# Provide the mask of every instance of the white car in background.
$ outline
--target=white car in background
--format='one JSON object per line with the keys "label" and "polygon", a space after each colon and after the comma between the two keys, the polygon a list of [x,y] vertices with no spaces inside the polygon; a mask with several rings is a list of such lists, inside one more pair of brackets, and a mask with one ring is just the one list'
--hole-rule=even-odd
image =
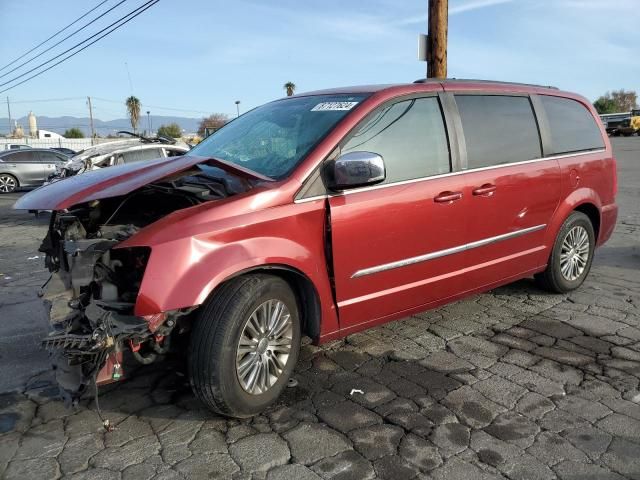
{"label": "white car in background", "polygon": [[93,146],[79,152],[68,161],[65,165],[61,167],[48,179],[49,183],[60,179],[90,171],[116,165],[126,164],[160,158],[179,156],[183,155],[190,149],[186,143],[179,143],[174,139],[170,139],[165,137],[149,138],[125,132],[118,132],[135,136],[135,138],[111,142]]}

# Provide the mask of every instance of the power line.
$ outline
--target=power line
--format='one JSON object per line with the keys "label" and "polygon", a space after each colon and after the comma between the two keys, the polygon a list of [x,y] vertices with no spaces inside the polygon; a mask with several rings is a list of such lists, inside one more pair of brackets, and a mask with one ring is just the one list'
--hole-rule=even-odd
{"label": "power line", "polygon": [[[99,34],[103,31],[120,22],[124,19],[130,16],[127,20],[108,31],[103,35],[83,47],[43,70],[31,76],[20,82],[0,91],[2,93],[23,84],[28,81],[48,71],[89,47],[135,18],[160,1],[161,0],[151,0],[144,4],[104,29],[68,50],[27,72],[11,80],[0,85],[3,86],[29,73],[59,57],[70,50],[72,50],[83,43]],[[135,15],[131,16],[136,11]]]}
{"label": "power line", "polygon": [[[154,0],[150,0],[141,6],[130,12],[126,15],[120,18],[106,27],[80,42],[50,59],[23,73],[5,82],[0,84],[0,88],[1,87],[10,83],[28,74],[53,61],[67,53],[73,50],[95,37],[99,35],[121,21],[131,15],[138,10],[152,2]],[[85,48],[78,50],[79,51],[74,53],[77,53]],[[92,43],[88,45],[87,46],[91,45]]]}
{"label": "power line", "polygon": [[55,98],[45,99],[23,100],[12,100],[11,102],[12,104],[35,103],[56,102],[74,100],[82,100],[86,97],[67,97],[63,98]]}
{"label": "power line", "polygon": [[81,16],[65,27],[55,33],[51,36],[20,56],[15,59],[9,63],[0,68],[0,72],[9,66],[10,66],[22,58],[35,50],[64,31],[98,8],[105,3],[106,3],[110,0],[104,0],[95,7],[90,10]]}
{"label": "power line", "polygon": [[[37,103],[58,102],[62,102],[78,100],[85,100],[87,97],[64,97],[60,98],[52,98],[27,100],[23,99],[19,100],[11,100],[11,104],[28,104]],[[161,106],[144,104],[146,107],[162,110],[191,113],[207,114],[211,111],[204,111]],[[91,96],[92,101],[104,102],[124,106],[124,102],[112,99],[107,99],[99,97]],[[103,107],[94,105],[93,110],[101,111],[113,116],[124,115],[121,113],[117,113],[111,110],[104,109]]]}
{"label": "power line", "polygon": [[[71,37],[75,35],[98,20],[118,7],[127,0],[121,0],[120,2],[86,24],[65,37],[50,47],[44,50],[38,54],[17,66],[1,75],[0,74],[0,78],[2,78],[30,63],[37,58],[38,58],[56,47]],[[70,50],[67,50],[60,55],[65,53]],[[23,74],[24,75],[30,72],[30,71]]]}
{"label": "power line", "polygon": [[[182,112],[193,113],[210,114],[210,111],[205,111],[186,109],[175,108],[169,107],[165,107],[154,105],[150,105],[145,103],[144,106],[150,108],[162,110]],[[95,100],[111,103],[120,104],[124,105],[123,102],[111,99],[107,99],[99,97],[91,97]]]}

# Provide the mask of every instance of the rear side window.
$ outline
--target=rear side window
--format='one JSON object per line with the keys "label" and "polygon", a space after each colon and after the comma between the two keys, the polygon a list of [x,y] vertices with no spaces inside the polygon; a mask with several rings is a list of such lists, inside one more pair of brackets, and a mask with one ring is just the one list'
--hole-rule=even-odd
{"label": "rear side window", "polygon": [[489,95],[455,95],[456,101],[461,118],[465,137],[469,169],[524,161],[541,158],[541,143],[537,124],[529,97],[515,96]]}
{"label": "rear side window", "polygon": [[449,149],[445,127],[438,99],[433,97],[401,101],[380,108],[362,122],[342,148],[342,154],[354,151],[367,151],[377,153],[383,157],[386,169],[386,183],[420,178],[443,173],[448,173],[450,169]]}
{"label": "rear side window", "polygon": [[604,148],[604,143],[601,132],[594,118],[588,109],[579,102],[571,99],[549,96],[539,96],[545,109],[549,124],[553,150],[555,154],[569,153]]}
{"label": "rear side window", "polygon": [[130,152],[126,152],[122,155],[123,157],[124,163],[131,163],[159,158],[162,157],[162,153],[160,149],[156,148],[145,149],[135,150]]}
{"label": "rear side window", "polygon": [[53,163],[65,161],[62,158],[55,154],[51,152],[39,152],[40,161],[46,163]]}

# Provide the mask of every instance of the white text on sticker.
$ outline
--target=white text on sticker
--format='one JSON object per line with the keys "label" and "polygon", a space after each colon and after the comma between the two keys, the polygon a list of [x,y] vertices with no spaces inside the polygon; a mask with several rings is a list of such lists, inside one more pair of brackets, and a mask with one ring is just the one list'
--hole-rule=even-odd
{"label": "white text on sticker", "polygon": [[359,102],[322,102],[313,107],[310,111],[346,111],[352,109]]}

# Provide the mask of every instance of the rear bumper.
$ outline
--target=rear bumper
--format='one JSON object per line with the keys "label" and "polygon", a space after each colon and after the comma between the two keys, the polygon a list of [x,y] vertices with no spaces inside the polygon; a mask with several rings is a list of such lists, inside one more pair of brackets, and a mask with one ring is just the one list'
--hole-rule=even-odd
{"label": "rear bumper", "polygon": [[598,246],[604,244],[611,236],[615,228],[616,223],[618,215],[618,206],[614,203],[615,204],[606,205],[602,207],[601,212],[601,220],[599,236],[597,243]]}

